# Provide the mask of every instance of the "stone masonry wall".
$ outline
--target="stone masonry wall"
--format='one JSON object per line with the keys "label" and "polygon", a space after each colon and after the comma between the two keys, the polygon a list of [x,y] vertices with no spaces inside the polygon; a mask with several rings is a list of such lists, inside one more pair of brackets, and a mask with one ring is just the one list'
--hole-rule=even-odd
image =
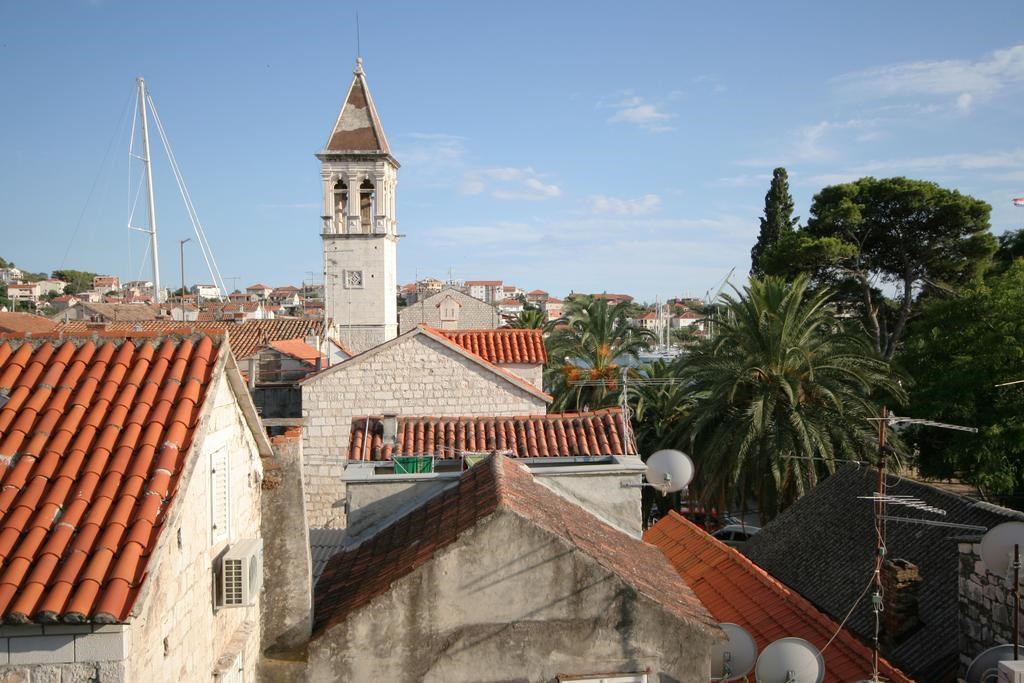
{"label": "stone masonry wall", "polygon": [[303,385],[304,449],[307,511],[310,527],[344,528],[344,488],[341,477],[346,459],[352,417],[393,412],[407,416],[463,416],[543,414],[548,406],[542,398],[514,385],[425,335],[414,335],[368,357],[349,361]]}
{"label": "stone masonry wall", "polygon": [[1012,643],[1013,619],[1013,605],[1012,582],[989,572],[982,561],[980,554],[980,543],[960,542],[959,547],[959,609],[958,620],[960,643],[961,678],[965,675],[967,667],[973,659],[984,650],[999,644]]}
{"label": "stone masonry wall", "polygon": [[[210,680],[219,660],[243,652],[244,680],[255,680],[258,645],[259,606],[214,609],[213,561],[232,543],[245,538],[260,538],[260,484],[262,473],[258,449],[223,373],[211,395],[212,408],[197,431],[195,443],[200,450],[189,480],[181,482],[176,501],[177,510],[165,523],[155,564],[149,567],[148,585],[141,597],[140,611],[131,624],[127,676],[129,681]],[[229,498],[231,502],[228,541],[212,544],[211,490],[211,457],[223,448],[229,453]]]}
{"label": "stone masonry wall", "polygon": [[399,311],[399,333],[405,333],[420,324],[441,328],[440,310],[438,306],[445,298],[450,296],[461,304],[455,329],[492,329],[502,326],[502,318],[496,307],[452,289],[447,289],[404,308]]}

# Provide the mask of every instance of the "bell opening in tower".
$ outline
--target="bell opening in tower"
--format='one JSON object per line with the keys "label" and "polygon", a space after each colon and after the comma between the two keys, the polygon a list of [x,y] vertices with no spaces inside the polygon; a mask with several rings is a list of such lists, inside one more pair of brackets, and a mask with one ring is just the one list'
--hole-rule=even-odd
{"label": "bell opening in tower", "polygon": [[334,232],[344,232],[345,219],[346,221],[348,193],[346,183],[342,180],[338,180],[334,186]]}
{"label": "bell opening in tower", "polygon": [[360,216],[361,232],[369,234],[373,231],[373,218],[376,212],[376,195],[373,183],[367,178],[360,186]]}

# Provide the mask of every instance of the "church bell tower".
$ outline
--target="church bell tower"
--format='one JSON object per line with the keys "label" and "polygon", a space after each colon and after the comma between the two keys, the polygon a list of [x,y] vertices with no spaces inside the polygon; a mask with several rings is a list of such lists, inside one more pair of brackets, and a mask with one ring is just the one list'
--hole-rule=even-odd
{"label": "church bell tower", "polygon": [[399,164],[391,153],[362,69],[362,58],[357,58],[353,79],[327,144],[316,156],[320,160],[323,189],[322,232],[324,259],[324,280],[325,314],[332,331],[353,351],[358,353],[397,336],[397,229],[395,194]]}

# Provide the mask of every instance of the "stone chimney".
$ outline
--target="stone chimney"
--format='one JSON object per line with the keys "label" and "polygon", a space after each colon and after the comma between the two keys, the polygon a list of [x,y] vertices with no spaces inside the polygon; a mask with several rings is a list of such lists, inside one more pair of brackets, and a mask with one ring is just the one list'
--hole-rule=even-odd
{"label": "stone chimney", "polygon": [[918,566],[904,559],[893,559],[884,561],[881,571],[881,579],[883,590],[884,608],[881,614],[884,647],[888,650],[897,645],[920,625],[918,591],[922,580]]}

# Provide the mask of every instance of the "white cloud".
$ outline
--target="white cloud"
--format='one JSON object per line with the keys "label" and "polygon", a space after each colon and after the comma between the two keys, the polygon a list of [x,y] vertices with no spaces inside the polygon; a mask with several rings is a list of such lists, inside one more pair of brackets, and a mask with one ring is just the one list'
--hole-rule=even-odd
{"label": "white cloud", "polygon": [[900,98],[925,96],[950,100],[952,106],[961,111],[968,111],[976,102],[990,99],[1006,87],[1024,82],[1024,44],[997,50],[976,61],[953,59],[909,62],[882,66],[842,75],[831,80],[839,91],[858,98]]}
{"label": "white cloud", "polygon": [[647,194],[641,197],[633,199],[626,199],[610,197],[603,195],[594,195],[588,198],[591,211],[598,214],[608,214],[624,216],[638,216],[653,213],[661,207],[662,200],[657,194]]}
{"label": "white cloud", "polygon": [[452,166],[462,163],[466,155],[465,138],[455,135],[440,133],[412,133],[398,138],[396,146],[396,154],[401,160],[404,165],[425,166],[429,167]]}
{"label": "white cloud", "polygon": [[773,157],[765,157],[743,160],[737,163],[743,166],[775,166],[806,162],[820,162],[834,160],[839,156],[838,145],[843,141],[836,138],[842,136],[851,137],[858,142],[867,142],[880,136],[876,129],[877,121],[873,119],[850,119],[843,121],[832,121],[824,120],[814,124],[800,127],[790,133],[782,151]]}
{"label": "white cloud", "polygon": [[489,191],[493,198],[503,200],[538,201],[559,197],[563,193],[559,186],[543,181],[542,176],[530,167],[521,168],[513,167],[493,167],[495,168],[475,169],[465,173],[460,189],[463,194],[475,195]]}
{"label": "white cloud", "polygon": [[675,129],[668,123],[676,116],[662,110],[658,104],[650,102],[641,97],[633,95],[631,91],[626,91],[611,99],[604,99],[598,102],[598,107],[616,110],[608,119],[608,123],[621,123],[635,125],[651,132],[667,132]]}

